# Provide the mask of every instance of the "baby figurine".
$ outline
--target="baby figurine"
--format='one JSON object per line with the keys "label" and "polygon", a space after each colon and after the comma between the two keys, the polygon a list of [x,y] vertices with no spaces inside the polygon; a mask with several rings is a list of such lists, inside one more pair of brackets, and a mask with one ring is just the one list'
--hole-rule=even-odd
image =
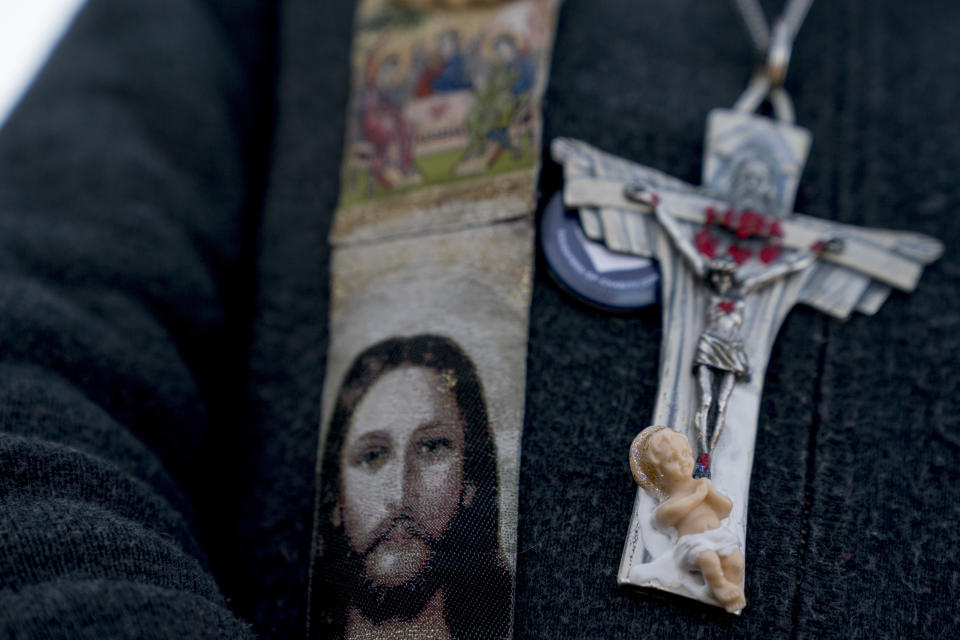
{"label": "baby figurine", "polygon": [[634,439],[630,449],[630,465],[635,482],[645,489],[654,492],[663,502],[656,510],[655,517],[659,525],[676,528],[678,535],[674,556],[682,569],[701,572],[714,596],[728,612],[734,613],[743,609],[746,603],[743,590],[744,558],[737,538],[729,529],[721,527],[721,521],[731,513],[732,502],[717,490],[709,478],[693,478],[694,460],[689,440],[682,434],[665,426],[649,426]]}

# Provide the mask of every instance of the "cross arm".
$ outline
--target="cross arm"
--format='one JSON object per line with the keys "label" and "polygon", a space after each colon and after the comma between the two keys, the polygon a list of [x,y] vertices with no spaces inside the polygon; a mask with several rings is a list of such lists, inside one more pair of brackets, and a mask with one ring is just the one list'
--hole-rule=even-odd
{"label": "cross arm", "polygon": [[743,287],[745,292],[752,292],[777,280],[812,266],[818,255],[808,248],[797,252],[785,259],[753,275],[743,278]]}
{"label": "cross arm", "polygon": [[681,228],[674,216],[664,207],[659,205],[659,199],[639,184],[634,184],[623,188],[627,199],[648,207],[653,211],[661,227],[666,233],[674,245],[698,277],[702,278],[706,275],[707,265],[696,248]]}
{"label": "cross arm", "polygon": [[[911,291],[916,287],[925,264],[935,260],[942,252],[942,245],[934,239],[917,233],[870,229],[836,223],[801,214],[793,214],[782,220],[783,247],[803,250],[824,237],[839,237],[844,239],[844,251],[822,255],[822,259],[868,276],[877,281],[903,291]],[[651,213],[650,208],[627,198],[624,193],[624,183],[615,180],[580,177],[565,183],[565,204],[570,207],[611,207],[628,212]],[[707,208],[722,209],[730,204],[702,190],[692,187],[683,190],[671,187],[657,190],[662,206],[666,206],[677,220],[698,223],[704,222],[704,212]]]}

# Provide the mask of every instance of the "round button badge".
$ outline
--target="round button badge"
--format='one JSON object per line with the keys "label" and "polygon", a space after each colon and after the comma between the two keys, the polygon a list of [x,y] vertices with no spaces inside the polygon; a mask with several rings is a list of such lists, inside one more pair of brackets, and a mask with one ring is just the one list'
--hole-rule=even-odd
{"label": "round button badge", "polygon": [[563,205],[562,192],[557,192],[548,202],[541,219],[541,246],[551,272],[560,285],[587,303],[611,310],[626,311],[637,309],[657,303],[660,276],[654,260],[611,251],[602,244],[589,239],[583,233],[577,213],[567,211]]}

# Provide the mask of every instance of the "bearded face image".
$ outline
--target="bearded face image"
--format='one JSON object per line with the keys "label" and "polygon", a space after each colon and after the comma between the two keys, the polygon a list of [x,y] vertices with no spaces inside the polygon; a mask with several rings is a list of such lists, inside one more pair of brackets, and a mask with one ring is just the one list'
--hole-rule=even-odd
{"label": "bearded face image", "polygon": [[510,630],[511,573],[505,568],[498,540],[497,469],[496,448],[487,421],[483,391],[474,366],[460,348],[447,338],[427,334],[382,340],[356,356],[341,385],[333,412],[323,458],[311,606],[311,637],[345,638],[368,633],[412,633],[426,624],[442,636],[466,640],[507,637]]}
{"label": "bearded face image", "polygon": [[437,371],[420,367],[405,367],[388,373],[375,383],[357,406],[341,453],[341,508],[344,531],[352,549],[362,558],[361,570],[372,587],[388,587],[409,582],[427,569],[440,542],[464,496],[463,478],[464,424],[454,396]]}
{"label": "bearded face image", "polygon": [[761,213],[771,214],[776,213],[777,201],[777,187],[774,169],[764,162],[753,160],[745,160],[738,166],[732,189],[731,195],[740,207],[754,210]]}

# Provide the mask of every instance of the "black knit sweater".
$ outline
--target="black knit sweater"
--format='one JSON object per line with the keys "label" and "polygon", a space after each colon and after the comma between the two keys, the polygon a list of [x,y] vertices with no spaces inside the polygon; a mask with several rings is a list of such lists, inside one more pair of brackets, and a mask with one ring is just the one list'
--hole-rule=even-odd
{"label": "black knit sweater", "polygon": [[[296,638],[303,631],[320,395],[327,342],[328,228],[336,201],[344,126],[352,2],[291,0],[281,5],[253,0],[90,0],[30,92],[0,133],[0,635],[14,638]],[[781,332],[768,372],[752,482],[746,555],[748,609],[737,619],[709,607],[616,587],[615,574],[633,498],[625,448],[652,413],[660,333],[658,309],[612,317],[572,302],[539,267],[533,297],[521,482],[516,628],[517,638],[920,637],[958,635],[960,469],[960,244],[958,168],[960,164],[960,4],[845,1],[815,4],[797,41],[787,86],[815,144],[799,191],[798,209],[842,222],[915,230],[940,237],[948,249],[911,296],[895,294],[876,316],[839,323],[804,308],[794,311]],[[546,136],[567,135],[697,183],[706,112],[736,100],[755,59],[730,3],[568,0],[562,9],[545,110]],[[559,187],[559,169],[548,162],[540,184],[545,194]]]}

